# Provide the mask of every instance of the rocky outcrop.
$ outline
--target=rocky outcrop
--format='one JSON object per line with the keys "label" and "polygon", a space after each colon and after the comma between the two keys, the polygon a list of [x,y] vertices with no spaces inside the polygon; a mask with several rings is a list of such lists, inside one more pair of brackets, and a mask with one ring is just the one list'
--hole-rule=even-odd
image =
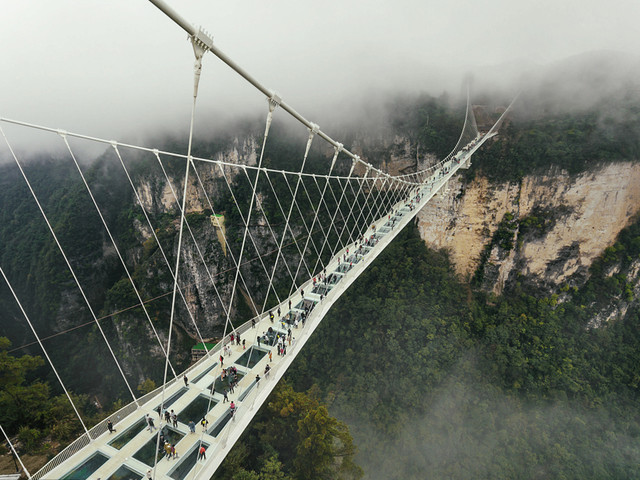
{"label": "rocky outcrop", "polygon": [[[209,208],[209,200],[218,195],[218,188],[226,188],[224,180],[225,176],[230,182],[239,173],[243,172],[234,165],[245,166],[255,166],[257,162],[257,153],[258,144],[255,136],[250,135],[243,139],[235,136],[228,148],[214,154],[212,160],[226,163],[221,169],[217,164],[194,160],[195,170],[191,169],[190,180],[187,190],[187,212],[198,212]],[[151,212],[164,213],[175,208],[182,197],[184,172],[182,166],[177,175],[165,168],[167,177],[158,167],[154,175],[142,177],[136,187],[138,195],[147,211]],[[202,190],[201,183],[207,186],[207,195],[205,196]]]}
{"label": "rocky outcrop", "polygon": [[[603,165],[578,175],[572,175],[554,168],[539,176],[527,176],[519,183],[493,184],[481,176],[466,185],[458,178],[452,181],[447,189],[431,201],[417,216],[422,237],[431,247],[448,249],[458,274],[469,280],[480,267],[486,279],[485,286],[499,294],[508,282],[519,276],[552,287],[569,281],[582,282],[592,261],[608,246],[613,244],[618,234],[640,210],[640,164],[636,162],[622,162]],[[547,217],[545,232],[523,234],[518,228],[514,233],[513,248],[507,250],[492,240],[503,218],[509,211],[517,222],[534,215]]]}

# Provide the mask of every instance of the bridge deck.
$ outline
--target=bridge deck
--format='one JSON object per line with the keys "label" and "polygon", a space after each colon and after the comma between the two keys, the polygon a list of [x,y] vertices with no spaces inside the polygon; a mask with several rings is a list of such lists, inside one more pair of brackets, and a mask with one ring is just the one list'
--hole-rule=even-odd
{"label": "bridge deck", "polygon": [[[73,480],[88,479],[119,480],[143,478],[154,466],[157,436],[146,428],[145,415],[152,415],[156,426],[165,429],[170,442],[176,445],[177,459],[170,459],[159,453],[153,478],[172,480],[209,478],[217,468],[333,303],[400,231],[485,141],[476,139],[434,173],[418,194],[402,200],[367,230],[367,242],[364,246],[352,244],[339,251],[328,264],[326,270],[327,283],[309,281],[298,291],[279,306],[282,315],[277,315],[278,306],[273,309],[275,318],[271,322],[268,311],[256,320],[255,328],[248,322],[236,330],[246,342],[246,349],[226,337],[221,343],[230,345],[230,354],[223,357],[224,368],[234,365],[242,376],[230,400],[234,400],[238,408],[234,416],[230,415],[229,403],[224,402],[219,385],[212,393],[211,386],[221,378],[220,344],[188,370],[189,383],[186,387],[181,377],[173,379],[166,386],[165,405],[178,415],[177,428],[166,424],[155,410],[162,402],[161,388],[138,400],[139,405],[131,404],[110,417],[117,431],[111,434],[106,429],[106,419],[91,430],[91,440],[85,435],[76,441],[33,476],[34,479],[56,479]],[[292,343],[286,342],[286,355],[279,356],[275,347],[257,339],[271,329],[279,335],[286,335],[289,328],[292,332]],[[300,319],[305,307],[312,308],[304,324],[300,320],[297,327],[286,323],[287,319]],[[197,460],[200,443],[206,447],[206,460]],[[199,423],[205,411],[208,424],[205,429]],[[196,433],[191,433],[188,424],[192,420],[196,425]],[[271,368],[267,378],[264,374],[267,363]],[[256,374],[262,378],[256,385]]]}

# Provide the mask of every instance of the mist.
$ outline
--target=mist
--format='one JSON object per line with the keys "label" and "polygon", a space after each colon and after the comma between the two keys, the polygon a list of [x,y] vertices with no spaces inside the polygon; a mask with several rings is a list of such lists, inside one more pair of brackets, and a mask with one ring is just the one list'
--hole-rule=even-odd
{"label": "mist", "polygon": [[[427,397],[420,409],[423,413],[408,418],[399,411],[396,435],[383,435],[371,425],[352,419],[347,420],[359,450],[358,463],[364,468],[367,479],[376,480],[520,478],[543,479],[552,478],[553,472],[567,472],[567,478],[632,478],[640,461],[640,449],[634,437],[621,425],[614,422],[606,406],[589,410],[576,401],[569,401],[565,398],[524,401],[522,396],[508,395],[485,379],[473,360],[465,359],[458,363],[439,387]],[[340,416],[340,406],[331,411]]]}
{"label": "mist", "polygon": [[[491,84],[530,69],[585,52],[605,49],[626,52],[640,51],[640,38],[635,34],[640,5],[630,1],[606,2],[512,2],[493,0],[484,3],[405,0],[398,2],[330,1],[319,4],[286,1],[265,3],[254,0],[220,3],[201,0],[187,0],[170,3],[188,20],[209,30],[216,45],[310,120],[322,126],[346,115],[356,104],[374,104],[391,92],[457,92],[465,73],[474,73],[478,81]],[[0,64],[0,116],[110,139],[143,139],[159,131],[180,131],[188,127],[192,90],[193,54],[185,33],[149,2],[117,0],[108,3],[100,0],[47,2],[43,0],[25,0],[4,5],[0,26],[3,60]],[[210,55],[205,58],[196,117],[220,120],[267,113],[265,98],[216,58]],[[38,148],[42,144],[19,139],[24,148]]]}

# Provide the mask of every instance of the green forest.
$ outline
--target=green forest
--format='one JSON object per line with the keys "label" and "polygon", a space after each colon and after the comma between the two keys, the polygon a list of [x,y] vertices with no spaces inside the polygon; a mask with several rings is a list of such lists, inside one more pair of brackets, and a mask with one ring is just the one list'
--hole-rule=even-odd
{"label": "green forest", "polygon": [[640,258],[640,221],[621,233],[618,243],[593,264],[590,280],[559,303],[556,295],[546,296],[517,287],[497,299],[456,280],[445,252],[428,250],[414,226],[409,226],[348,291],[314,334],[314,338],[287,376],[298,388],[319,388],[333,413],[350,425],[368,478],[410,479],[427,478],[560,478],[573,479],[634,478],[640,473],[640,411],[638,407],[640,351],[640,310],[636,302],[625,318],[595,329],[586,326],[597,305],[597,294],[606,302],[625,292],[625,286],[604,274],[604,266]]}

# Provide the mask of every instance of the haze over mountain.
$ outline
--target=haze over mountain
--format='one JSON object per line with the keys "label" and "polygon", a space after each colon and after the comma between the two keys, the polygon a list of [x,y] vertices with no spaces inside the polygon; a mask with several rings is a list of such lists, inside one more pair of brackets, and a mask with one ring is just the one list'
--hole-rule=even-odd
{"label": "haze over mountain", "polygon": [[[480,85],[488,66],[500,66],[486,81],[492,83],[511,77],[503,66],[521,63],[544,66],[572,55],[604,49],[633,53],[640,51],[635,21],[640,15],[638,2],[513,2],[494,0],[482,3],[405,0],[399,2],[329,1],[319,5],[288,1],[266,4],[257,0],[222,4],[201,0],[186,0],[174,5],[187,20],[202,25],[211,32],[217,45],[267,86],[274,89],[306,116],[322,126],[364,101],[374,103],[385,93],[426,91],[436,95],[445,90],[455,94],[465,73],[472,72]],[[6,4],[0,24],[0,44],[4,45],[0,73],[0,115],[101,137],[134,140],[162,131],[184,131],[188,125],[192,78],[192,54],[183,32],[147,1],[87,2],[28,0]],[[262,115],[265,108],[264,98],[212,56],[205,61],[198,113],[200,119],[215,119],[224,124],[232,115]],[[22,145],[31,149],[35,142],[22,139]]]}

